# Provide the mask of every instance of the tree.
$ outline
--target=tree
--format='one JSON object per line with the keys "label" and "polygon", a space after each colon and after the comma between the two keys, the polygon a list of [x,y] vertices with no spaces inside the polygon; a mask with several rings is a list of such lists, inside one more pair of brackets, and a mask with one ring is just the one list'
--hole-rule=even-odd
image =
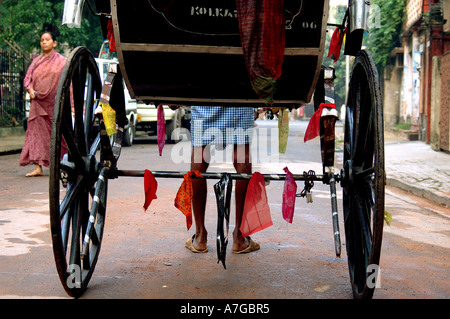
{"label": "tree", "polygon": [[375,25],[370,30],[365,40],[365,44],[372,54],[379,72],[381,74],[388,62],[391,51],[396,47],[401,45],[400,35],[402,30],[406,9],[406,0],[372,0],[372,4],[380,9],[375,18],[379,20],[379,24]]}
{"label": "tree", "polygon": [[[405,15],[406,5],[406,0],[371,0],[372,10],[369,19],[370,30],[365,36],[363,45],[370,51],[375,61],[379,73],[382,74],[382,72],[389,61],[389,55],[394,48],[401,45],[401,41],[400,36]],[[336,71],[335,92],[336,105],[339,106],[345,103],[346,89],[345,83],[346,71],[346,60],[343,53],[345,45],[343,45],[340,59],[335,63],[330,62],[331,60],[325,56],[329,53],[325,49],[324,64],[332,64]],[[340,23],[343,20],[347,7],[338,6],[336,17],[336,21]],[[329,47],[329,43],[331,36],[330,31],[327,34],[327,43],[325,47]]]}
{"label": "tree", "polygon": [[[344,44],[342,47],[340,56],[339,60],[335,62],[330,58],[328,58],[328,50],[330,45],[331,39],[334,29],[328,27],[328,31],[326,35],[326,39],[325,50],[323,60],[323,65],[334,67],[335,71],[336,80],[334,81],[335,95],[335,100],[338,111],[340,109],[341,105],[345,103],[346,91],[346,58],[344,54]],[[347,7],[345,6],[337,6],[335,19],[336,23],[342,23],[344,18]]]}
{"label": "tree", "polygon": [[61,25],[64,4],[64,0],[0,0],[0,46],[4,45],[3,39],[11,43],[15,42],[26,52],[31,53],[35,48],[40,49],[39,40],[40,34],[45,31],[53,31],[57,36],[58,43],[67,43],[71,49],[76,46],[86,46],[94,53],[98,51],[102,42],[103,38],[98,18],[92,15],[86,7],[84,8],[82,24],[81,28],[77,28],[71,29],[66,26]]}

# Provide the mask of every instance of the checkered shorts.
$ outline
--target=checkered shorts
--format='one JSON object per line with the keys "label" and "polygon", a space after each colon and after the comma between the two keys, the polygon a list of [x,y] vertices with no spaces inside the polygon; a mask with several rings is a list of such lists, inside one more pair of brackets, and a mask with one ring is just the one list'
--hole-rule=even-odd
{"label": "checkered shorts", "polygon": [[251,140],[254,123],[254,109],[251,107],[233,107],[211,106],[191,106],[191,138],[193,146],[204,146],[210,144],[224,147],[228,144],[250,144]]}

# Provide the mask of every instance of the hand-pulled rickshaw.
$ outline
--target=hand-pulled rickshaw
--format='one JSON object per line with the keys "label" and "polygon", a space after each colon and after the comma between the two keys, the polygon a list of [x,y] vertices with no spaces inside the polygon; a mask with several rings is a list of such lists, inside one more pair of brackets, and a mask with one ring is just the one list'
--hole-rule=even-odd
{"label": "hand-pulled rickshaw", "polygon": [[[341,43],[345,32],[345,54],[355,56],[348,88],[345,122],[343,168],[336,174],[334,166],[334,124],[338,115],[330,105],[334,103],[333,83],[335,76],[332,68],[322,66],[327,28],[329,1],[283,0],[283,40],[282,70],[272,99],[268,102],[255,93],[244,58],[249,48],[244,46],[239,24],[246,16],[236,13],[241,0],[134,0],[95,0],[95,7],[86,1],[89,10],[99,18],[103,34],[116,49],[119,63],[110,65],[108,76],[103,85],[93,56],[86,47],[77,47],[70,53],[59,84],[53,119],[49,193],[52,242],[57,271],[64,288],[69,295],[78,297],[83,294],[93,273],[100,251],[106,214],[108,180],[124,176],[144,177],[144,171],[119,170],[117,164],[119,159],[124,126],[127,124],[124,109],[123,81],[133,98],[148,103],[175,105],[204,105],[297,108],[313,100],[316,110],[323,109],[320,115],[320,136],[323,170],[322,174],[293,174],[294,180],[309,183],[319,181],[330,186],[332,217],[336,257],[341,255],[341,247],[337,208],[336,183],[343,187],[343,213],[347,256],[352,289],[355,298],[371,298],[375,288],[368,280],[379,263],[383,230],[385,173],[384,164],[383,110],[377,70],[369,52],[361,49],[363,34],[368,22],[369,0],[350,0],[343,24],[334,24]],[[79,23],[84,1],[66,0],[64,18],[66,23]],[[98,107],[103,103],[113,107],[116,113],[116,132],[111,139],[106,129],[104,117]],[[202,178],[221,179],[225,174],[233,179],[251,179],[249,174],[204,173]],[[152,171],[156,178],[182,178],[186,172]],[[286,174],[263,174],[265,180],[285,180]]]}

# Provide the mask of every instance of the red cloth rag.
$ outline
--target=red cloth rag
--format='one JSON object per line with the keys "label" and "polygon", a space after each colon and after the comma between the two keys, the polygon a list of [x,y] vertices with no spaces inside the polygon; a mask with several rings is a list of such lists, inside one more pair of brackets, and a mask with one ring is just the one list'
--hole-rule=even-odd
{"label": "red cloth rag", "polygon": [[242,220],[240,227],[240,230],[243,236],[248,236],[256,232],[264,229],[274,224],[271,219],[270,210],[267,200],[267,196],[265,188],[265,183],[263,175],[257,172],[254,172],[250,180],[247,189],[244,206]]}
{"label": "red cloth rag", "polygon": [[145,170],[144,177],[144,181],[145,201],[143,207],[145,212],[147,210],[153,199],[157,199],[156,193],[158,184],[153,174],[149,170]]}
{"label": "red cloth rag", "polygon": [[264,100],[270,105],[272,101],[275,89],[276,81],[281,77],[285,48],[285,23],[284,0],[236,0],[236,4],[241,41],[247,71],[249,75],[253,89],[260,98]]}
{"label": "red cloth rag", "polygon": [[340,56],[340,53],[343,42],[343,39],[347,29],[343,30],[341,30],[338,26],[333,33],[330,44],[329,49],[328,57],[333,59],[334,62],[337,62]]}
{"label": "red cloth rag", "polygon": [[318,110],[314,113],[310,120],[304,136],[304,142],[306,142],[320,135],[320,120],[322,112],[324,108],[331,108],[335,109],[337,105],[330,103],[321,103],[319,106]]}
{"label": "red cloth rag", "polygon": [[189,230],[192,224],[192,210],[191,203],[193,195],[192,180],[192,176],[194,175],[198,177],[202,177],[199,171],[190,171],[184,175],[184,179],[177,193],[174,203],[175,207],[179,209],[186,217],[187,229]]}
{"label": "red cloth rag", "polygon": [[111,17],[108,21],[107,28],[107,37],[109,45],[109,48],[110,52],[115,52],[116,50],[116,45],[113,28],[112,20]]}

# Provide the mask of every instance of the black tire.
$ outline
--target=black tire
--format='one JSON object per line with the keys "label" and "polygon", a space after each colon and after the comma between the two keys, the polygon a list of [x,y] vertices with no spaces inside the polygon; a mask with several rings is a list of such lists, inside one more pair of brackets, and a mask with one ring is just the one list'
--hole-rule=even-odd
{"label": "black tire", "polygon": [[[98,69],[94,58],[87,48],[77,47],[69,56],[62,74],[55,103],[52,131],[49,191],[51,232],[54,256],[58,274],[63,287],[70,296],[79,297],[86,289],[95,267],[99,255],[103,232],[106,208],[107,188],[107,170],[102,166],[99,128],[94,116],[94,112],[100,97],[102,87]],[[71,105],[73,101],[74,106],[74,118],[72,123]],[[67,153],[62,149],[67,145]],[[73,100],[70,92],[73,87]]]}
{"label": "black tire", "polygon": [[383,108],[378,73],[370,53],[366,51],[360,51],[354,62],[349,87],[348,99],[346,109],[344,146],[343,191],[343,200],[344,220],[349,271],[354,298],[372,298],[375,288],[375,278],[378,271],[381,250],[384,216],[385,177],[384,158],[384,145]]}
{"label": "black tire", "polygon": [[136,128],[134,124],[133,119],[131,119],[131,124],[130,122],[128,126],[126,130],[125,128],[123,143],[124,146],[132,146],[134,142],[136,132]]}
{"label": "black tire", "polygon": [[175,110],[175,113],[172,120],[168,123],[166,125],[166,129],[165,127],[166,133],[166,139],[167,143],[176,143],[181,140],[180,139],[180,135],[178,131],[177,133],[177,129],[180,129],[182,126],[182,111],[180,108]]}

